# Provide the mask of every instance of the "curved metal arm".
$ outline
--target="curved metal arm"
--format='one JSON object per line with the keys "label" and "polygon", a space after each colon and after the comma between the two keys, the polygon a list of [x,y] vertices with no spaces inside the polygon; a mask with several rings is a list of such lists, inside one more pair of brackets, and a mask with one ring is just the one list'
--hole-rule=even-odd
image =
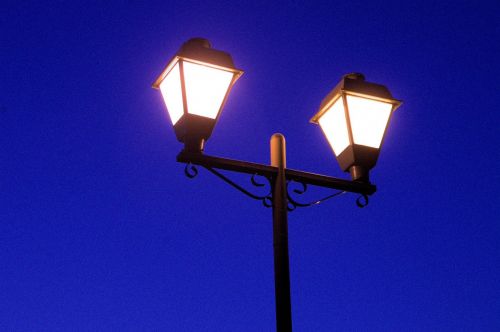
{"label": "curved metal arm", "polygon": [[[263,175],[263,177],[267,179],[269,184],[269,192],[265,195],[257,195],[251,192],[244,188],[213,168],[206,166],[202,166],[210,172],[241,192],[251,198],[262,201],[263,205],[266,207],[272,207],[271,179]],[[198,173],[197,167],[189,163],[186,164],[184,172],[187,177],[192,178],[196,177]],[[250,180],[252,184],[257,187],[264,187],[266,183],[261,183],[256,180],[256,175],[258,174],[253,174]]]}
{"label": "curved metal arm", "polygon": [[[291,182],[295,182],[293,181],[288,181],[287,184],[287,191],[288,205],[287,207],[288,211],[292,211],[296,209],[298,207],[307,207],[320,204],[321,203],[331,198],[342,195],[343,194],[347,192],[345,191],[338,191],[332,194],[317,200],[307,203],[301,203],[297,201],[290,195],[290,191],[288,190],[288,186]],[[304,194],[307,190],[307,184],[303,182],[297,182],[295,183],[300,183],[302,187],[301,189],[293,189],[293,192],[300,195]]]}

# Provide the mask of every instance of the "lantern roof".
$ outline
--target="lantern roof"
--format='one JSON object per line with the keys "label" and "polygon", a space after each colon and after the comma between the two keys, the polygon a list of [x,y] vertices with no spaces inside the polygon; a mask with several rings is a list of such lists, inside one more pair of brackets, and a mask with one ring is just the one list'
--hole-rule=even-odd
{"label": "lantern roof", "polygon": [[210,43],[207,39],[201,38],[192,38],[183,44],[177,53],[173,57],[153,84],[152,87],[158,89],[161,83],[176,63],[180,60],[184,60],[234,72],[236,75],[235,80],[244,73],[242,71],[235,68],[231,55],[226,52],[218,50],[212,48]]}
{"label": "lantern roof", "polygon": [[319,119],[337,99],[342,94],[349,94],[390,103],[395,105],[394,111],[402,103],[398,100],[394,99],[387,87],[383,85],[375,83],[367,82],[364,75],[360,73],[351,73],[343,76],[341,80],[322,101],[320,105],[319,110],[311,119],[310,122],[317,124]]}

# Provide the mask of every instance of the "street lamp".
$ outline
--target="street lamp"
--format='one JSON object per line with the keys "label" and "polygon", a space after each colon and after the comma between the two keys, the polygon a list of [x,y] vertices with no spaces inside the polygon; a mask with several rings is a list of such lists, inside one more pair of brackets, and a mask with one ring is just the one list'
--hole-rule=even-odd
{"label": "street lamp", "polygon": [[[387,126],[393,111],[402,103],[393,98],[386,86],[367,82],[361,74],[346,74],[341,81],[322,101],[319,111],[310,121],[320,125],[330,144],[342,169],[351,173],[352,181],[287,168],[285,137],[275,133],[270,140],[270,165],[210,156],[203,153],[204,143],[210,136],[231,88],[243,72],[235,67],[229,54],[211,48],[210,43],[206,39],[197,38],[186,41],[152,86],[161,90],[178,140],[184,143],[184,149],[177,155],[177,161],[186,164],[184,171],[190,179],[198,175],[197,166],[201,166],[247,196],[260,201],[267,207],[272,207],[276,314],[277,332],[292,331],[289,267],[288,248],[288,213],[298,207],[312,206],[347,192],[361,194],[355,202],[361,207],[368,205],[368,195],[375,193],[376,188],[369,180],[369,171],[375,165]],[[267,178],[269,191],[263,195],[256,194],[235,182],[218,170],[225,170],[251,175],[251,184],[261,187],[266,185],[257,181],[255,176]],[[309,202],[299,202],[292,194],[304,194],[308,185],[338,190],[325,197]],[[303,188],[290,190],[291,183],[299,183]]]}
{"label": "street lamp", "polygon": [[195,38],[186,42],[168,64],[152,86],[156,89],[160,89],[169,113],[178,140],[184,143],[186,151],[197,152],[202,152],[205,142],[210,136],[217,121],[229,92],[233,85],[243,72],[235,68],[231,56],[227,53],[213,49],[207,39]]}
{"label": "street lamp", "polygon": [[386,86],[365,81],[364,75],[358,73],[346,74],[333,90],[323,99],[318,113],[312,117],[311,122],[320,125],[334,152],[342,171],[349,171],[353,180],[368,181],[368,171],[375,166],[383,138],[392,113],[400,106],[401,102],[393,98]]}

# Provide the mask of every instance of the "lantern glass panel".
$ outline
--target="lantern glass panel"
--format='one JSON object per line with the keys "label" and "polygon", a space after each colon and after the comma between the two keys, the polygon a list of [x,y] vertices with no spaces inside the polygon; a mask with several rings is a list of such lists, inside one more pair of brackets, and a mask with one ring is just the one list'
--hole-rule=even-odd
{"label": "lantern glass panel", "polygon": [[185,61],[183,64],[184,78],[188,112],[194,114],[214,119],[216,118],[220,109],[225,96],[228,90],[234,74],[233,72],[206,66]]}
{"label": "lantern glass panel", "polygon": [[174,125],[182,116],[183,114],[183,104],[181,84],[180,76],[179,63],[177,63],[171,70],[164,79],[159,86],[169,114],[171,120]]}
{"label": "lantern glass panel", "polygon": [[391,103],[383,102],[371,99],[364,98],[356,96],[347,95],[346,98],[348,109],[354,144],[358,144],[375,148],[379,148],[384,134],[385,129],[391,113],[393,106]]}
{"label": "lantern glass panel", "polygon": [[334,152],[336,156],[337,156],[349,146],[349,139],[344,108],[343,101],[340,96],[327,111],[320,117],[318,121]]}

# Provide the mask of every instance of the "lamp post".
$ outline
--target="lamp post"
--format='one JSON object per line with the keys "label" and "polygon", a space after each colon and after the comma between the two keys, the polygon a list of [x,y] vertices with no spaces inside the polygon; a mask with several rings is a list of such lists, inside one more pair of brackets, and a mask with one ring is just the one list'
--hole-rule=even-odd
{"label": "lamp post", "polygon": [[[264,206],[272,208],[276,315],[277,332],[292,331],[288,246],[288,212],[298,207],[305,207],[318,204],[326,200],[347,192],[360,194],[356,202],[359,207],[368,205],[368,196],[375,192],[376,188],[369,180],[369,170],[375,166],[390,117],[401,102],[393,98],[388,89],[383,85],[367,82],[362,74],[347,74],[324,99],[317,114],[310,121],[319,124],[332,148],[342,170],[350,173],[352,181],[286,168],[286,145],[284,135],[274,133],[270,142],[270,165],[217,157],[204,154],[204,147],[216,124],[231,88],[243,72],[235,67],[231,57],[228,53],[213,49],[207,39],[195,38],[186,42],[172,59],[152,86],[161,90],[177,139],[184,144],[184,149],[177,155],[177,161],[186,164],[184,171],[189,178],[194,178],[198,173],[197,165],[202,167],[251,198],[262,201]],[[292,191],[297,194],[303,194],[310,185],[338,190],[328,196],[312,202],[302,203],[292,197],[288,185],[293,182],[298,183],[303,187]],[[264,195],[256,194],[233,181],[218,170],[224,170],[251,175],[251,184],[259,187],[266,186],[255,179],[257,175],[268,180],[269,192]]]}

